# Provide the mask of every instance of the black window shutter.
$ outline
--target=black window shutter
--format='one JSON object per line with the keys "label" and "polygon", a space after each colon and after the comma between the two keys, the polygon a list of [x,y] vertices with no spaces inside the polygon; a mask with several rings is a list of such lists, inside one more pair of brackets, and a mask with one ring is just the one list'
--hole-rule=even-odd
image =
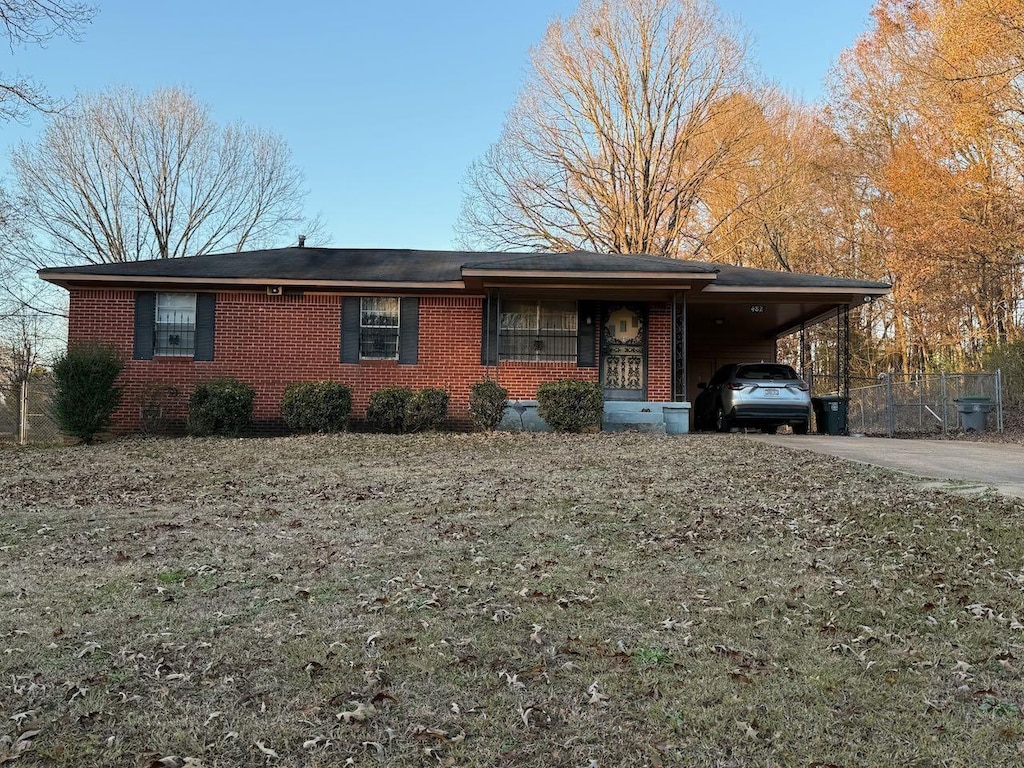
{"label": "black window shutter", "polygon": [[360,322],[360,297],[346,297],[342,299],[341,318],[341,338],[340,361],[344,363],[359,363]]}
{"label": "black window shutter", "polygon": [[418,363],[418,338],[419,334],[418,321],[419,297],[405,297],[400,300],[400,317],[399,364],[414,365]]}
{"label": "black window shutter", "polygon": [[133,359],[145,360],[152,359],[154,355],[155,313],[156,292],[136,292],[135,300]]}
{"label": "black window shutter", "polygon": [[198,361],[212,361],[214,357],[215,300],[217,295],[213,293],[201,293],[197,295],[194,359]]}
{"label": "black window shutter", "polygon": [[498,300],[494,297],[489,296],[484,298],[482,305],[481,361],[481,365],[498,365],[498,327],[499,323],[498,312]]}
{"label": "black window shutter", "polygon": [[578,307],[577,368],[591,368],[596,367],[595,350],[595,334],[598,321],[598,309],[597,302],[587,301],[580,301]]}

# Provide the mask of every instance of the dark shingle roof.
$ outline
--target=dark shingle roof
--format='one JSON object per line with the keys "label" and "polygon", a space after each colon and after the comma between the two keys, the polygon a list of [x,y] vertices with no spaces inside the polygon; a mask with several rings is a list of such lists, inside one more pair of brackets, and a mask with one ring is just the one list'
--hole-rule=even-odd
{"label": "dark shingle roof", "polygon": [[100,275],[118,277],[146,277],[228,279],[281,280],[400,282],[444,282],[461,280],[461,267],[467,255],[456,252],[292,247],[288,248],[178,258],[40,270],[40,275],[45,278],[49,274]]}
{"label": "dark shingle roof", "polygon": [[291,247],[286,248],[146,261],[41,269],[38,274],[45,279],[108,278],[125,282],[134,277],[151,279],[234,280],[261,282],[288,281],[381,283],[453,283],[462,281],[464,269],[470,271],[577,272],[584,276],[589,273],[652,273],[705,274],[719,286],[782,287],[888,288],[886,284],[815,275],[805,275],[643,255],[606,254],[583,252],[561,253],[528,253]]}
{"label": "dark shingle roof", "polygon": [[852,279],[842,277],[779,271],[704,262],[687,262],[694,265],[712,268],[717,271],[716,286],[781,287],[810,287],[823,288],[827,287],[844,288],[854,287],[888,289],[889,285],[884,283]]}
{"label": "dark shingle roof", "polygon": [[633,254],[608,254],[580,251],[565,253],[530,253],[526,254],[508,253],[466,253],[472,259],[464,265],[468,270],[527,271],[604,272],[669,273],[706,273],[710,275],[716,272],[715,265],[705,264],[656,256]]}

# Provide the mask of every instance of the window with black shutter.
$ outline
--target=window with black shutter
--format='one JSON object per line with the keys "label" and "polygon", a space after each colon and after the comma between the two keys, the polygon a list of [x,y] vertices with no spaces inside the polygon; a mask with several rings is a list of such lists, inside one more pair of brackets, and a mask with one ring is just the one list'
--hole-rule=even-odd
{"label": "window with black shutter", "polygon": [[214,338],[215,293],[157,292],[141,291],[136,293],[135,304],[133,359],[151,359],[156,356],[187,357],[202,361],[213,360]]}
{"label": "window with black shutter", "polygon": [[344,363],[357,363],[363,360],[394,360],[403,365],[418,364],[419,299],[415,297],[347,297],[342,300],[340,360]]}
{"label": "window with black shutter", "polygon": [[196,305],[196,293],[156,293],[154,356],[193,356],[195,351]]}
{"label": "window with black shutter", "polygon": [[360,329],[359,352],[360,359],[398,359],[399,353],[400,318],[400,303],[398,298],[364,297],[360,301]]}

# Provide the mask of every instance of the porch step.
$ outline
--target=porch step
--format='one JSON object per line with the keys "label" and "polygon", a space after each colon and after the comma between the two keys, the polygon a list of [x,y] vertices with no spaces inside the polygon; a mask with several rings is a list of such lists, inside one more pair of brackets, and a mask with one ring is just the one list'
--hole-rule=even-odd
{"label": "porch step", "polygon": [[665,434],[664,416],[661,403],[636,401],[606,401],[604,405],[604,413],[601,430],[610,432],[631,431],[639,431],[660,434]]}
{"label": "porch step", "polygon": [[[670,406],[675,409],[682,407],[689,409],[690,403],[670,403],[642,401],[605,401],[601,430],[611,432],[638,431],[656,434],[666,434],[665,407]],[[536,400],[509,400],[507,410],[498,429],[508,431],[550,431],[550,426],[538,415],[538,405]],[[677,422],[677,428],[674,434],[687,431],[685,421],[680,429]]]}

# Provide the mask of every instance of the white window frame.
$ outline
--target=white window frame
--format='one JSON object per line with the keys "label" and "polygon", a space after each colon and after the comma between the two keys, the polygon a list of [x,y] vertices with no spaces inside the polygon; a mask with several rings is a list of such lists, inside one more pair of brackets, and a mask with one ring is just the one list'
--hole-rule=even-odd
{"label": "white window frame", "polygon": [[157,292],[155,297],[154,336],[153,356],[176,357],[193,357],[196,350],[197,293]]}
{"label": "white window frame", "polygon": [[[359,360],[399,360],[399,354],[401,327],[401,300],[396,297],[360,297],[359,336]],[[366,351],[364,341],[369,332],[379,332],[387,331],[389,336],[394,335],[394,353],[386,352],[378,354]],[[383,314],[378,306],[384,302],[393,303],[393,309],[394,324],[366,323],[366,317],[376,312],[379,316]],[[377,304],[377,309],[368,305]],[[392,312],[388,311],[386,315],[390,316]]]}

